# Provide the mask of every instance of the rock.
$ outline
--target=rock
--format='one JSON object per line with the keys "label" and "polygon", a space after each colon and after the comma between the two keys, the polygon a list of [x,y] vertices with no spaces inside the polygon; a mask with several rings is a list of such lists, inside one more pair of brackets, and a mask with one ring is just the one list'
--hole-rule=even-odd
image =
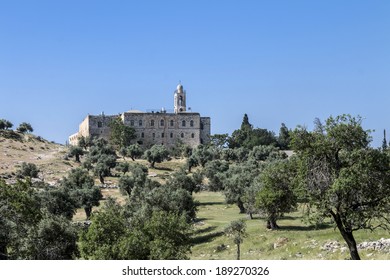
{"label": "rock", "polygon": [[287,244],[289,240],[288,238],[282,237],[280,238],[278,238],[274,244],[274,249],[281,247]]}

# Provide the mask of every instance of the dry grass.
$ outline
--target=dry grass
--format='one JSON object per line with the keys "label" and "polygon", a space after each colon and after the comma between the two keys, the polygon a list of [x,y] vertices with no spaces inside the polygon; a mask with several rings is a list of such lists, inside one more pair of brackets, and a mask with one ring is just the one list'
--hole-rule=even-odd
{"label": "dry grass", "polygon": [[49,142],[30,134],[17,134],[20,138],[5,138],[0,136],[0,176],[6,177],[9,176],[13,176],[23,162],[32,163],[36,164],[41,171],[39,175],[41,179],[43,179],[49,183],[54,184],[65,175],[69,170],[77,165],[75,162],[63,160],[67,150],[65,146]]}

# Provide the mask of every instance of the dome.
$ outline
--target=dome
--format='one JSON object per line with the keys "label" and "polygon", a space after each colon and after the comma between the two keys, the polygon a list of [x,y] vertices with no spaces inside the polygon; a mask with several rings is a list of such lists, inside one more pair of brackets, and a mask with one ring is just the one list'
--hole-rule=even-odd
{"label": "dome", "polygon": [[182,92],[183,90],[183,86],[179,83],[177,86],[177,91]]}

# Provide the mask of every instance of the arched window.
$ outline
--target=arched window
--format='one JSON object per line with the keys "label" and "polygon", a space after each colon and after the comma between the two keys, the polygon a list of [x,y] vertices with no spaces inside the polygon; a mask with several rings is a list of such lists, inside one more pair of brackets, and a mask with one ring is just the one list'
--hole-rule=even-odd
{"label": "arched window", "polygon": [[186,121],[184,120],[182,120],[182,126],[185,127],[186,125]]}
{"label": "arched window", "polygon": [[170,138],[173,138],[173,133],[171,131],[170,136]]}
{"label": "arched window", "polygon": [[154,120],[151,120],[150,122],[150,126],[154,126]]}
{"label": "arched window", "polygon": [[181,133],[181,138],[184,138],[184,133]]}
{"label": "arched window", "polygon": [[193,127],[194,125],[194,121],[192,119],[190,122],[190,127]]}
{"label": "arched window", "polygon": [[144,138],[144,132],[141,133],[141,138]]}
{"label": "arched window", "polygon": [[164,126],[164,120],[162,118],[160,121],[160,126]]}
{"label": "arched window", "polygon": [[170,120],[170,126],[173,127],[174,125],[174,121],[172,120]]}
{"label": "arched window", "polygon": [[153,140],[155,137],[155,133],[152,134]]}

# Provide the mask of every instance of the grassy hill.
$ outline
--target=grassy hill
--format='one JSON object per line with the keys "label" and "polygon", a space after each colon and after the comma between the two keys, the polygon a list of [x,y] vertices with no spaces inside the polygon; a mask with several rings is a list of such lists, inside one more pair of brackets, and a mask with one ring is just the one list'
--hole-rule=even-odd
{"label": "grassy hill", "polygon": [[[303,218],[300,210],[287,215],[278,223],[282,229],[275,231],[266,230],[264,220],[255,215],[252,221],[247,216],[239,213],[237,206],[226,204],[223,193],[202,191],[193,195],[199,203],[197,216],[192,237],[193,246],[190,259],[202,260],[217,259],[236,259],[236,249],[233,241],[223,234],[224,229],[232,220],[246,219],[248,236],[242,245],[240,259],[349,259],[349,254],[339,233],[331,223],[317,229],[302,222]],[[29,134],[21,134],[9,131],[1,131],[0,136],[0,177],[11,181],[16,171],[22,162],[35,163],[40,170],[39,178],[54,185],[72,168],[81,165],[71,160],[64,160],[67,153],[67,147],[47,141],[39,137]],[[179,169],[184,163],[184,159],[175,159],[155,165],[157,168],[149,169],[149,176],[163,184],[172,172]],[[377,241],[382,238],[390,238],[388,232],[379,229],[375,232],[365,231],[358,231],[355,236],[358,243]],[[360,250],[362,259],[390,259],[390,248],[383,250],[376,250],[373,248]],[[116,198],[123,203],[125,199],[117,188],[108,189],[102,189],[104,198],[111,196]],[[74,217],[75,221],[85,221],[85,213],[81,208]],[[113,185],[117,183],[118,177],[108,177],[105,182]],[[135,162],[147,165],[147,161],[141,160]],[[100,208],[94,208],[95,212]]]}

